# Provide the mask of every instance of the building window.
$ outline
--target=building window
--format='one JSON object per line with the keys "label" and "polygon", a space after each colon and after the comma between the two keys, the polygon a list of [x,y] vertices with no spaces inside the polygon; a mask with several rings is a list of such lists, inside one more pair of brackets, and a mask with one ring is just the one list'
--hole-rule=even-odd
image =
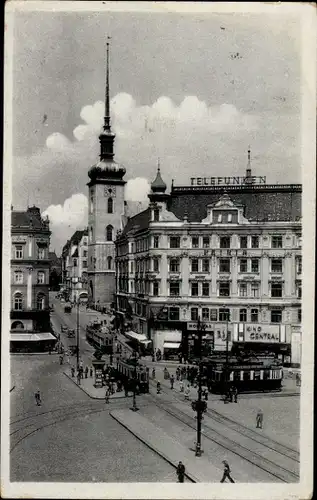
{"label": "building window", "polygon": [[154,221],[157,222],[159,221],[159,215],[160,213],[158,208],[155,208],[153,212],[154,217]]}
{"label": "building window", "polygon": [[302,297],[302,286],[301,282],[298,282],[296,285],[296,290],[297,298],[301,299]]}
{"label": "building window", "polygon": [[203,248],[209,248],[210,244],[210,238],[208,236],[204,236],[203,239]]}
{"label": "building window", "polygon": [[219,309],[219,322],[225,322],[230,321],[230,310],[226,308],[221,308],[223,309]]}
{"label": "building window", "polygon": [[112,269],[112,258],[113,257],[109,256],[107,258],[107,269],[110,270]]}
{"label": "building window", "polygon": [[156,234],[153,238],[153,247],[155,248],[159,248],[159,236],[157,235]]}
{"label": "building window", "polygon": [[228,223],[231,223],[232,221],[232,214],[230,213],[228,213],[227,220]]}
{"label": "building window", "polygon": [[282,260],[281,258],[272,258],[271,263],[271,272],[278,273],[282,273],[283,269],[283,265]]}
{"label": "building window", "polygon": [[175,236],[171,236],[170,239],[170,248],[180,248],[180,237]]}
{"label": "building window", "polygon": [[87,260],[83,260],[83,268],[85,268],[85,270],[88,266]]}
{"label": "building window", "polygon": [[199,248],[199,237],[197,236],[193,236],[192,239],[192,248]]}
{"label": "building window", "polygon": [[173,282],[170,282],[170,287],[169,285],[170,291],[170,296],[179,296],[180,294],[180,283],[175,281],[171,281]]}
{"label": "building window", "polygon": [[14,310],[22,310],[23,308],[23,297],[21,293],[16,293],[14,296]]}
{"label": "building window", "polygon": [[159,283],[157,282],[153,282],[153,294],[154,296],[158,296],[159,294]]}
{"label": "building window", "polygon": [[229,281],[225,281],[223,282],[219,282],[219,296],[223,297],[227,297],[230,296],[230,283]]}
{"label": "building window", "polygon": [[45,296],[43,294],[39,294],[37,297],[37,309],[40,310],[44,310],[45,308]]}
{"label": "building window", "polygon": [[278,282],[272,282],[271,285],[271,297],[275,298],[279,298],[282,297],[282,283]]}
{"label": "building window", "polygon": [[246,259],[239,259],[239,265],[240,273],[246,273],[248,270],[248,260]]}
{"label": "building window", "polygon": [[107,205],[107,210],[109,214],[112,214],[113,212],[113,200],[112,198],[108,198]]}
{"label": "building window", "polygon": [[198,319],[198,308],[196,307],[192,307],[191,310],[191,321],[197,321]]}
{"label": "building window", "polygon": [[258,309],[251,309],[251,322],[256,323],[258,322]]}
{"label": "building window", "polygon": [[210,284],[207,282],[203,282],[202,285],[202,296],[207,297],[209,297],[210,293],[209,294]]}
{"label": "building window", "polygon": [[297,312],[298,314],[298,322],[301,323],[302,319],[302,311],[300,307]]}
{"label": "building window", "polygon": [[83,250],[83,257],[86,258],[88,254],[87,250]]}
{"label": "building window", "polygon": [[45,273],[42,271],[38,271],[37,276],[37,283],[40,284],[44,284],[45,282]]}
{"label": "building window", "polygon": [[217,309],[210,309],[210,321],[217,321],[218,319],[218,313]]}
{"label": "building window", "polygon": [[259,237],[257,236],[251,236],[251,248],[259,248]]}
{"label": "building window", "polygon": [[208,273],[209,273],[209,259],[203,259],[202,264],[202,268],[203,272]]}
{"label": "building window", "polygon": [[298,275],[302,274],[302,258],[303,257],[299,256],[297,257],[296,258],[296,271]]}
{"label": "building window", "polygon": [[111,242],[109,241],[113,241],[113,227],[112,225],[108,225],[106,229],[106,241]]}
{"label": "building window", "polygon": [[248,247],[248,237],[246,236],[241,236],[240,239],[240,248],[244,248],[244,249]]}
{"label": "building window", "polygon": [[259,259],[257,258],[252,258],[251,261],[251,272],[254,273],[259,273]]}
{"label": "building window", "polygon": [[133,273],[134,271],[134,262],[132,261],[130,261],[130,272]]}
{"label": "building window", "polygon": [[15,259],[23,259],[23,246],[21,245],[16,245],[15,248]]}
{"label": "building window", "polygon": [[222,214],[218,214],[217,222],[220,223],[222,222]]}
{"label": "building window", "polygon": [[15,271],[14,274],[14,283],[17,284],[23,284],[23,272],[21,271]]}
{"label": "building window", "polygon": [[209,309],[207,308],[202,308],[202,320],[208,321],[209,319]]}
{"label": "building window", "polygon": [[271,311],[271,323],[281,323],[282,321],[282,310],[278,309],[274,309],[272,310]]}
{"label": "building window", "polygon": [[247,309],[240,309],[239,312],[239,321],[242,322],[247,322]]}
{"label": "building window", "polygon": [[170,272],[178,273],[179,271],[179,260],[177,259],[170,259]]}
{"label": "building window", "polygon": [[43,247],[38,247],[38,259],[41,260],[45,259],[45,248]]}
{"label": "building window", "polygon": [[221,258],[219,261],[219,272],[222,273],[230,273],[230,259],[226,258]]}
{"label": "building window", "polygon": [[230,248],[230,237],[226,236],[221,236],[220,239],[220,248],[225,249]]}
{"label": "building window", "polygon": [[198,282],[192,282],[191,285],[191,296],[198,296]]}
{"label": "building window", "polygon": [[191,262],[191,272],[198,272],[199,268],[199,263],[198,259],[192,259]]}
{"label": "building window", "polygon": [[73,267],[77,267],[77,259],[74,258],[73,261]]}
{"label": "building window", "polygon": [[282,248],[283,244],[283,240],[282,235],[273,235],[271,241],[271,247],[276,249],[277,248]]}
{"label": "building window", "polygon": [[247,295],[247,283],[242,282],[240,283],[239,284],[239,296],[242,297],[246,297]]}
{"label": "building window", "polygon": [[179,321],[179,308],[177,307],[170,307],[169,310],[169,320],[174,321]]}
{"label": "building window", "polygon": [[157,258],[153,258],[153,271],[155,272],[159,272],[159,259]]}
{"label": "building window", "polygon": [[255,298],[259,298],[259,283],[251,283],[251,297]]}

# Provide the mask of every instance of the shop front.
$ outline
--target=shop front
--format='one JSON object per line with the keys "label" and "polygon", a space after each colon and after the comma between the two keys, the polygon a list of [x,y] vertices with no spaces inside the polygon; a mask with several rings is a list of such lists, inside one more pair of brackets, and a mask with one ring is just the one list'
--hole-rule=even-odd
{"label": "shop front", "polygon": [[10,331],[10,351],[13,352],[26,352],[24,353],[39,352],[52,351],[57,343],[57,338],[49,332],[32,332],[22,331],[24,332]]}
{"label": "shop front", "polygon": [[182,330],[153,330],[152,332],[153,346],[156,357],[162,356],[162,359],[168,360],[169,359],[178,360],[181,352],[182,334]]}
{"label": "shop front", "polygon": [[[202,322],[202,343],[203,355],[207,356],[215,352],[228,351],[230,352],[232,348],[232,343],[234,324],[230,323],[206,322]],[[199,344],[197,340],[197,322],[187,322],[187,333],[189,354],[189,358],[199,356],[198,347]]]}

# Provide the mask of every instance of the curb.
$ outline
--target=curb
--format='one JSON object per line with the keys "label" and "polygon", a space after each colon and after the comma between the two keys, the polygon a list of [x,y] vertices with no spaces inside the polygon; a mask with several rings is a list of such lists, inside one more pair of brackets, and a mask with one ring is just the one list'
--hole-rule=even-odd
{"label": "curb", "polygon": [[[156,449],[153,445],[149,444],[145,439],[145,438],[139,435],[130,429],[127,425],[123,423],[117,418],[113,415],[111,410],[111,412],[109,412],[110,416],[116,421],[123,427],[126,429],[140,441],[144,444],[151,450],[162,458],[167,462],[173,467],[177,470],[177,465],[170,459],[164,454]],[[195,476],[187,472],[187,474],[185,471],[185,476],[191,481],[194,483],[198,483],[199,481]]]}
{"label": "curb", "polygon": [[[105,400],[105,397],[99,397],[93,396],[86,390],[80,385],[78,385],[74,379],[69,375],[65,372],[63,372],[66,377],[70,380],[80,389],[87,395],[92,399],[101,400]],[[110,396],[109,400],[121,400],[133,397],[132,395],[128,396],[121,397],[115,396]]]}

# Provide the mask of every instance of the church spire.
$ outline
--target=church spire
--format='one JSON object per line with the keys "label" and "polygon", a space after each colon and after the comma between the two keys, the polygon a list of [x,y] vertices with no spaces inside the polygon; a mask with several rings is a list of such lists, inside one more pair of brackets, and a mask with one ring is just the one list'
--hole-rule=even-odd
{"label": "church spire", "polygon": [[103,130],[99,137],[100,143],[100,159],[104,161],[108,161],[113,159],[114,155],[114,144],[115,134],[113,134],[111,130],[110,107],[110,94],[109,75],[110,57],[109,52],[110,42],[110,38],[108,35],[106,46],[106,77],[105,100],[105,112]]}
{"label": "church spire", "polygon": [[248,160],[246,172],[246,176],[247,178],[251,177],[251,156],[250,145],[248,148]]}

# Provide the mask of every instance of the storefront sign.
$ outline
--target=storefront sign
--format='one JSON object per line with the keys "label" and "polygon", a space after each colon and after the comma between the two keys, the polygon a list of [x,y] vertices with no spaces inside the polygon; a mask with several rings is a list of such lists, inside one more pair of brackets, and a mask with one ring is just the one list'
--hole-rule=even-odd
{"label": "storefront sign", "polygon": [[[219,341],[222,342],[226,342],[227,334],[228,331],[228,340],[231,341],[231,330],[230,326],[225,323],[219,323],[203,322],[201,323],[204,325],[203,336],[205,331],[206,333],[211,332],[212,332],[214,336],[214,340],[216,344],[218,340]],[[192,331],[197,331],[197,322],[191,322],[187,323],[187,330]]]}
{"label": "storefront sign", "polygon": [[260,176],[258,177],[254,176],[249,176],[245,177],[203,177],[191,178],[191,186],[205,186],[222,185],[220,186],[227,185],[237,185],[260,184],[266,184],[266,176]]}
{"label": "storefront sign", "polygon": [[269,343],[280,342],[280,330],[279,325],[262,325],[254,324],[250,325],[246,324],[245,329],[244,342],[264,342]]}

